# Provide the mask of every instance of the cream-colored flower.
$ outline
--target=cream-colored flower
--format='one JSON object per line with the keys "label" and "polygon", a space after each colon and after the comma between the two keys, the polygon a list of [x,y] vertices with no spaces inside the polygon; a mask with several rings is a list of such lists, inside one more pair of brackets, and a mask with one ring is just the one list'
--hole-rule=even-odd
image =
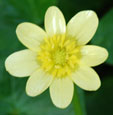
{"label": "cream-colored flower", "polygon": [[19,24],[16,30],[16,35],[17,33],[18,38],[28,49],[23,50],[12,54],[6,59],[5,64],[6,70],[12,75],[17,77],[21,77],[30,76],[27,82],[26,91],[29,96],[37,96],[43,92],[49,87],[51,97],[52,101],[56,106],[60,108],[64,108],[68,106],[71,102],[73,95],[74,91],[74,87],[73,83],[74,83],[83,89],[91,91],[96,90],[100,87],[101,83],[98,74],[90,67],[96,66],[104,62],[108,58],[108,53],[106,49],[93,45],[86,45],[91,39],[95,33],[98,25],[98,18],[95,12],[90,10],[82,11],[77,14],[68,22],[67,27],[66,25],[64,17],[61,11],[57,7],[53,6],[47,9],[45,16],[45,31],[38,26],[34,24],[26,22]]}

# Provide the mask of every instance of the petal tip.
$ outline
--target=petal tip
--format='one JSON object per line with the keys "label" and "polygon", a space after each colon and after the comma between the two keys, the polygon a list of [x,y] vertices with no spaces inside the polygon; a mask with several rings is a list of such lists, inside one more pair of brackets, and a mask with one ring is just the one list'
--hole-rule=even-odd
{"label": "petal tip", "polygon": [[[35,92],[34,93],[32,88],[30,88],[29,83],[27,80],[25,91],[28,96],[33,97],[37,96],[39,94]],[[29,77],[28,81],[30,79]]]}
{"label": "petal tip", "polygon": [[25,90],[27,95],[31,97],[34,97],[38,95],[34,94],[33,94],[31,90],[29,90],[29,87],[28,89],[26,84],[26,89]]}
{"label": "petal tip", "polygon": [[98,27],[99,23],[99,19],[96,12],[92,10],[86,10],[87,16],[88,18],[93,16],[94,18],[92,19],[95,19],[95,23],[96,29]]}
{"label": "petal tip", "polygon": [[[51,99],[54,106],[56,106],[57,108],[60,108],[60,109],[66,109],[71,103],[72,102],[72,98],[71,98],[71,101],[68,104],[56,104],[53,99],[53,100],[50,92]],[[72,97],[73,97],[73,96]]]}
{"label": "petal tip", "polygon": [[56,107],[62,109],[66,109],[70,104],[70,103],[67,105],[57,105],[54,103],[53,103]]}
{"label": "petal tip", "polygon": [[56,6],[51,6],[46,10],[51,9],[60,9]]}
{"label": "petal tip", "polygon": [[5,61],[5,65],[4,63],[6,71],[11,75],[13,75],[13,74],[10,69],[10,65],[9,60],[10,62],[10,56],[8,56]]}
{"label": "petal tip", "polygon": [[[29,25],[27,24],[32,24],[33,26],[33,23],[27,22],[23,22],[19,24],[18,24],[16,28],[16,32],[17,36],[19,31],[20,33],[20,31],[23,27]],[[34,23],[34,25],[35,25],[35,24]]]}
{"label": "petal tip", "polygon": [[105,61],[106,61],[109,56],[108,50],[104,48],[105,50],[105,56],[106,54]]}
{"label": "petal tip", "polygon": [[[74,86],[73,82],[70,82],[72,81],[68,79],[65,81],[65,82],[61,80],[55,80],[51,85],[49,89],[50,93],[50,96],[52,101],[55,106],[59,108],[64,109],[69,106],[72,101],[74,90]],[[68,80],[70,81],[66,81]]]}
{"label": "petal tip", "polygon": [[97,91],[101,86],[101,82],[99,78],[98,82],[95,87],[93,87],[86,90],[88,91]]}

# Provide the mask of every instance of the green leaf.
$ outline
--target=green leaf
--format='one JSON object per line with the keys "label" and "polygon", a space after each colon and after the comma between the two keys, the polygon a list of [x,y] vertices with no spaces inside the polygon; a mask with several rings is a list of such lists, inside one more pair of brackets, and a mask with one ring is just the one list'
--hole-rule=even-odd
{"label": "green leaf", "polygon": [[94,92],[87,93],[86,99],[87,105],[87,111],[88,115],[112,115],[113,113],[113,77],[111,76],[108,77],[108,76],[102,80],[102,85],[101,87],[98,91]]}
{"label": "green leaf", "polygon": [[102,16],[104,12],[102,11],[106,11],[109,5],[113,3],[112,0],[60,0],[59,3],[59,7],[62,11],[63,12],[65,17],[68,22],[71,17],[72,19],[72,15],[73,16],[78,12],[82,10],[92,10],[96,11],[99,15],[100,16]]}
{"label": "green leaf", "polygon": [[104,16],[103,17],[100,21],[98,29],[94,37],[91,42],[96,45],[102,46],[106,48],[107,49],[109,53],[109,57],[107,61],[107,63],[112,64],[113,64],[113,8]]}
{"label": "green leaf", "polygon": [[[42,115],[46,114],[47,115],[60,115],[58,114],[64,115],[68,115],[70,112],[70,115],[74,115],[74,113],[73,106],[71,105],[67,108],[63,110],[61,109],[56,108],[52,103],[49,95],[49,92],[47,91],[42,94],[38,96],[33,98],[34,97],[28,97],[25,93],[25,84],[26,80],[24,79],[20,79],[20,80],[16,78],[16,79],[11,82],[13,82],[12,89],[13,89],[12,94],[4,98],[3,97],[1,101],[0,99],[0,115],[1,113],[4,114],[8,114],[13,115],[17,114],[17,115],[21,114],[28,115],[36,115],[34,114]],[[4,111],[4,108],[6,108],[6,111]]]}
{"label": "green leaf", "polygon": [[56,5],[58,0],[1,0],[0,4],[1,8],[0,6],[0,11],[3,15],[3,18],[9,22],[9,21],[11,22],[15,22],[17,23],[23,21],[27,21],[38,24],[43,24],[44,16],[46,11],[49,6]]}
{"label": "green leaf", "polygon": [[84,98],[85,100],[84,95],[84,91],[80,88],[75,85],[74,92],[73,101],[72,101],[75,112],[76,115],[86,115],[86,111],[85,102]]}

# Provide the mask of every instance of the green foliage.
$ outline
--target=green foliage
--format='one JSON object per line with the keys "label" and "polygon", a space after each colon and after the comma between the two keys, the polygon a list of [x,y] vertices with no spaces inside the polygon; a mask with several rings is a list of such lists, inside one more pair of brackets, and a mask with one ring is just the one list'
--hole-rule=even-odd
{"label": "green foliage", "polygon": [[113,64],[113,7],[109,12],[104,15],[106,16],[103,16],[100,22],[99,27],[93,39],[92,38],[92,43],[98,45],[105,47],[108,51],[109,53],[109,57],[107,61],[107,63],[112,64]]}
{"label": "green foliage", "polygon": [[111,5],[111,7],[113,3],[112,0],[60,0],[58,5],[61,10],[62,10],[67,21],[70,21],[68,20],[78,12],[82,10],[92,10],[96,11],[99,15],[99,16],[103,15],[103,11],[106,9],[107,11],[107,7]]}
{"label": "green foliage", "polygon": [[87,107],[88,115],[112,115],[113,113],[112,105],[113,103],[113,90],[112,92],[113,88],[113,76],[107,76],[109,77],[102,80],[102,84],[101,88],[97,91],[95,92],[91,92],[89,95],[88,93],[86,99],[87,101]]}
{"label": "green foliage", "polygon": [[70,113],[70,115],[74,115],[72,106],[70,106],[66,109],[65,110],[61,110],[57,108],[54,106],[53,105],[50,99],[50,97],[48,91],[45,92],[39,96],[32,98],[33,97],[28,97],[25,93],[24,87],[25,88],[26,79],[22,79],[22,80],[20,79],[10,78],[14,80],[11,81],[11,85],[10,89],[12,89],[11,94],[1,99],[0,100],[0,114],[3,114],[18,115],[22,114],[27,115],[36,115],[34,114],[42,115],[46,114],[47,115],[54,115],[52,114],[58,115],[60,114],[65,115],[69,115],[66,113]]}
{"label": "green foliage", "polygon": [[0,7],[1,5],[0,11],[1,9],[1,13],[4,13],[3,19],[4,18],[8,21],[15,22],[24,21],[28,21],[33,22],[38,24],[42,24],[43,22],[45,12],[49,6],[54,5],[56,5],[58,0],[2,0],[0,4],[1,4]]}

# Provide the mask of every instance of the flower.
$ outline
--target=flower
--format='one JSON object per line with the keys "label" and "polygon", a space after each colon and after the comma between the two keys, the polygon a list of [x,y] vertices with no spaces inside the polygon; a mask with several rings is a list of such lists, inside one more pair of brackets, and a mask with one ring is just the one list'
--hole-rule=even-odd
{"label": "flower", "polygon": [[108,55],[107,50],[101,47],[93,45],[86,45],[91,39],[96,31],[98,24],[98,18],[95,12],[90,10],[82,11],[78,13],[68,22],[67,27],[65,21],[64,17],[61,11],[55,6],[50,6],[45,15],[45,31],[38,26],[34,24],[27,22],[22,23],[17,26],[16,33],[20,42],[24,44],[28,49],[16,52],[11,55],[6,59],[5,64],[6,70],[12,75],[17,77],[21,77],[30,76],[27,82],[26,91],[29,96],[37,96],[43,92],[49,87],[51,99],[54,104],[55,105],[60,108],[66,108],[71,102],[73,96],[74,90],[74,83],[81,88],[85,90],[91,91],[96,90],[100,87],[101,83],[98,74],[91,68],[98,65],[102,63],[107,59]]}

